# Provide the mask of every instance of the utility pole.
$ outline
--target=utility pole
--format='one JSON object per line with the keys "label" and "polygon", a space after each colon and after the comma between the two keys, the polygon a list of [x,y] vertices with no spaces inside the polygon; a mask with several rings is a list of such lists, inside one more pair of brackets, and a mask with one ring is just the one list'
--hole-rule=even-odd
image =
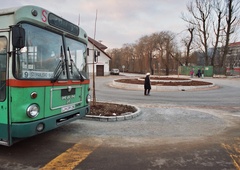
{"label": "utility pole", "polygon": [[[94,44],[93,47],[93,105],[97,104],[96,103],[95,87],[95,55]],[[94,41],[96,37],[96,28],[97,16],[97,12],[99,11],[96,10],[95,27],[94,25]]]}
{"label": "utility pole", "polygon": [[79,13],[78,21],[78,25],[80,28],[80,15]]}

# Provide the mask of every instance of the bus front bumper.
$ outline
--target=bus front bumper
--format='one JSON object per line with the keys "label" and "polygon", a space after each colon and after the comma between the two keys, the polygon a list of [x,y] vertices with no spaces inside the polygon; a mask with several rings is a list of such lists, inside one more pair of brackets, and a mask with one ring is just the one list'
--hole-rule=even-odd
{"label": "bus front bumper", "polygon": [[11,128],[11,137],[14,138],[25,138],[33,136],[56,128],[60,126],[64,125],[73,121],[77,119],[79,119],[83,117],[89,112],[90,108],[89,106],[86,106],[79,109],[71,111],[58,115],[50,117],[32,122],[14,123],[12,123]]}

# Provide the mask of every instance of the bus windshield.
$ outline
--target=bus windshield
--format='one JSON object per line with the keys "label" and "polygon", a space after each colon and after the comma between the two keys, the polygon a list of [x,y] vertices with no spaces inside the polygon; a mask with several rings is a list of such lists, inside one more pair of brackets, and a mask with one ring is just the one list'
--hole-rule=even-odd
{"label": "bus windshield", "polygon": [[[22,26],[25,30],[26,38],[25,47],[18,51],[16,56],[15,69],[15,77],[19,79],[52,79],[54,78],[62,80],[67,79],[66,69],[69,68],[74,71],[69,74],[71,79],[77,79],[76,75],[80,75],[75,72],[82,71],[84,65],[85,67],[85,63],[83,60],[83,54],[86,50],[86,46],[79,42],[67,38],[67,46],[69,47],[70,51],[72,57],[74,62],[78,65],[78,70],[74,70],[73,67],[70,67],[70,63],[68,68],[65,60],[70,61],[69,56],[68,57],[64,55],[64,45],[63,36],[29,24],[22,24]],[[62,70],[60,71],[56,69]]]}
{"label": "bus windshield", "polygon": [[66,45],[68,52],[67,54],[69,59],[68,61],[70,61],[69,65],[70,71],[70,79],[77,79],[81,78],[81,76],[85,77],[86,76],[85,72],[86,62],[86,58],[84,58],[84,53],[86,53],[86,49],[87,49],[86,45],[77,41],[73,40],[69,38],[66,38]]}

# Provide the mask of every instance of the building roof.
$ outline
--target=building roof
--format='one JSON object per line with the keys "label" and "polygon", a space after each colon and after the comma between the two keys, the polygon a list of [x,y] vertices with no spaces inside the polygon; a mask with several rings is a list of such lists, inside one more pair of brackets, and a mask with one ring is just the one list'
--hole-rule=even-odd
{"label": "building roof", "polygon": [[103,50],[107,49],[107,47],[101,43],[97,41],[90,37],[88,37],[88,40],[97,47]]}
{"label": "building roof", "polygon": [[107,57],[111,59],[111,57],[103,50],[107,49],[107,47],[101,43],[97,41],[90,37],[88,37],[88,41],[93,44],[96,48],[106,55]]}
{"label": "building roof", "polygon": [[230,43],[229,46],[230,47],[240,46],[240,42],[233,42],[235,43]]}

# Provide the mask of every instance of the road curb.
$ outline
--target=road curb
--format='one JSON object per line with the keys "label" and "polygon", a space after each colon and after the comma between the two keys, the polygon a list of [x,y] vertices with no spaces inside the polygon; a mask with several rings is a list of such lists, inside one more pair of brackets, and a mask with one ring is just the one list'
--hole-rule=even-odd
{"label": "road curb", "polygon": [[[215,84],[213,83],[210,85],[194,86],[157,86],[152,85],[152,91],[186,91],[195,90],[211,88],[215,87]],[[113,80],[111,84],[109,84],[111,87],[123,89],[130,90],[140,90],[144,89],[144,85],[136,84],[124,83],[118,82],[115,80]]]}
{"label": "road curb", "polygon": [[133,113],[123,113],[123,115],[119,116],[102,116],[90,115],[86,115],[83,119],[87,120],[91,120],[105,122],[113,122],[120,121],[129,120],[139,116],[142,112],[140,108],[136,106],[132,105],[128,105],[130,104],[127,105],[133,107],[137,110]]}

